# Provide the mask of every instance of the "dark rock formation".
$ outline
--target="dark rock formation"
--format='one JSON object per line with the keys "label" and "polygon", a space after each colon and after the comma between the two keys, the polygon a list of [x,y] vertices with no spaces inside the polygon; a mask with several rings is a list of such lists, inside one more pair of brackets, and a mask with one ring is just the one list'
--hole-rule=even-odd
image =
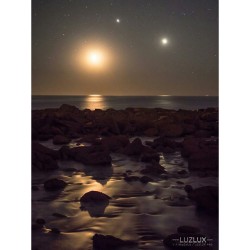
{"label": "dark rock formation", "polygon": [[64,147],[60,149],[61,158],[66,160],[69,159],[73,160],[89,165],[110,165],[112,160],[110,155],[108,151],[102,146],[97,145],[95,146],[88,146],[72,148]]}
{"label": "dark rock formation", "polygon": [[110,201],[108,200],[112,198],[107,195],[101,192],[95,191],[91,191],[86,193],[81,197],[80,201],[83,202],[97,202],[95,203],[101,202]]}
{"label": "dark rock formation", "polygon": [[129,176],[125,174],[124,180],[127,182],[138,181],[140,180],[140,177],[136,176]]}
{"label": "dark rock formation", "polygon": [[114,136],[106,137],[101,140],[101,144],[107,148],[111,152],[115,152],[120,151],[130,143],[129,141],[129,137],[127,136],[121,135],[117,135],[119,136]]}
{"label": "dark rock formation", "polygon": [[80,200],[81,204],[81,210],[87,210],[90,216],[93,217],[99,217],[103,216],[106,208],[109,204],[109,199],[111,199],[112,198],[103,193],[96,191],[91,191],[87,193],[86,193],[82,196]]}
{"label": "dark rock formation", "polygon": [[47,191],[55,191],[60,190],[65,188],[67,184],[66,182],[60,179],[54,178],[52,179],[48,179],[50,180],[45,181],[44,185],[44,189]]}
{"label": "dark rock formation", "polygon": [[164,167],[163,167],[158,163],[154,162],[151,164],[146,166],[146,168],[140,171],[143,174],[149,174],[159,176],[161,174],[162,174],[166,173]]}
{"label": "dark rock formation", "polygon": [[191,200],[195,201],[197,209],[201,211],[204,211],[212,215],[217,215],[218,213],[218,187],[212,186],[205,186],[195,189],[190,188],[185,190],[188,191],[188,196]]}
{"label": "dark rock formation", "polygon": [[36,218],[36,223],[40,225],[45,225],[46,221],[44,219],[40,218],[38,218],[37,220]]}
{"label": "dark rock formation", "polygon": [[155,181],[153,179],[147,176],[142,176],[140,179],[141,182],[145,184],[147,184],[149,182]]}

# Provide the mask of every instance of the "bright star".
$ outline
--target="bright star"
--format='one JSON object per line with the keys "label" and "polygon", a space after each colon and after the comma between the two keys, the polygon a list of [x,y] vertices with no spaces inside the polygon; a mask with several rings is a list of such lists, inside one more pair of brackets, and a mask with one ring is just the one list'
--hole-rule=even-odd
{"label": "bright star", "polygon": [[116,22],[119,23],[120,23],[120,19],[116,19]]}
{"label": "bright star", "polygon": [[161,41],[163,45],[166,45],[168,42],[169,41],[165,38],[164,37]]}

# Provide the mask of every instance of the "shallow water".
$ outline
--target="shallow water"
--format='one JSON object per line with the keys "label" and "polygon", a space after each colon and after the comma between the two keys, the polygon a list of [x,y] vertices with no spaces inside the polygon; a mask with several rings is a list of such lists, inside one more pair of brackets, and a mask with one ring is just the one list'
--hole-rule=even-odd
{"label": "shallow water", "polygon": [[[165,249],[162,242],[163,238],[169,234],[175,233],[177,228],[182,225],[192,225],[200,228],[202,233],[214,240],[214,249],[217,249],[217,219],[207,215],[197,213],[194,204],[188,199],[183,187],[187,184],[191,184],[194,188],[209,185],[218,185],[218,180],[215,176],[202,178],[190,175],[182,176],[178,175],[178,170],[188,170],[186,162],[177,151],[175,154],[161,155],[160,163],[172,177],[164,180],[153,177],[154,181],[144,184],[138,181],[132,182],[125,182],[122,175],[127,171],[132,171],[132,175],[142,176],[139,171],[145,167],[145,163],[139,162],[132,158],[117,154],[112,154],[112,166],[106,167],[85,166],[79,163],[71,161],[63,161],[59,162],[60,169],[49,173],[33,172],[32,183],[38,186],[40,190],[32,192],[32,219],[43,218],[46,222],[46,227],[42,232],[34,229],[32,238],[34,248],[53,250],[69,250],[92,249],[92,237],[95,233],[108,234],[127,240],[134,240],[139,242],[137,249],[153,249],[158,250]],[[91,190],[103,192],[112,198],[107,206],[91,207],[82,207],[79,200],[83,194]],[[52,177],[58,177],[69,183],[64,190],[59,192],[46,192],[43,188],[43,182]],[[57,150],[61,147],[53,145],[51,141],[41,143],[50,148]],[[54,227],[60,229],[61,234],[52,234],[49,229]],[[58,213],[65,215],[65,218],[58,218],[51,214]],[[68,168],[75,168],[75,171],[68,171]],[[71,146],[75,146],[74,141]]]}

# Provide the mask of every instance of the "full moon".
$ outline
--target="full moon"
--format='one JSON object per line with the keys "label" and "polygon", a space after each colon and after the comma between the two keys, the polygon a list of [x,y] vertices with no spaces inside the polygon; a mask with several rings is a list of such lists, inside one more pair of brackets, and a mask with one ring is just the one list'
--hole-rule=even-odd
{"label": "full moon", "polygon": [[102,64],[103,60],[103,57],[101,53],[97,51],[92,51],[94,52],[90,52],[88,55],[88,59],[89,63],[90,64],[94,66],[97,66]]}
{"label": "full moon", "polygon": [[161,38],[163,39],[161,41],[163,45],[166,45],[168,42],[169,41],[165,38]]}

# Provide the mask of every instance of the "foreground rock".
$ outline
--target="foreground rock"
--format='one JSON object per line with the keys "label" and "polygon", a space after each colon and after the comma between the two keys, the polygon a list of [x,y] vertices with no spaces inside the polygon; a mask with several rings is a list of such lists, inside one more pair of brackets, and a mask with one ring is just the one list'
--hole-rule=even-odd
{"label": "foreground rock", "polygon": [[189,138],[185,138],[185,139],[182,144],[183,148],[182,149],[182,154],[183,156],[188,158],[188,166],[190,171],[199,171],[204,173],[206,171],[213,171],[217,173],[218,171],[219,162],[218,155],[218,141],[216,140],[206,140],[198,138],[190,137]]}
{"label": "foreground rock", "polygon": [[218,215],[218,187],[212,186],[206,186],[195,189],[192,189],[191,185],[184,188],[187,191],[188,195],[188,196],[191,200],[195,201],[197,209],[201,211],[204,211],[209,214],[214,215]]}
{"label": "foreground rock", "polygon": [[96,191],[90,191],[82,196],[80,200],[81,204],[81,210],[85,210],[88,211],[88,212],[91,217],[102,217],[104,214],[106,208],[109,204],[109,200],[112,198],[103,193]]}
{"label": "foreground rock", "polygon": [[158,176],[162,174],[166,174],[166,172],[163,166],[162,167],[159,163],[155,162],[152,162],[152,164],[146,166],[146,168],[141,170],[140,172],[143,174],[149,174],[153,175]]}
{"label": "foreground rock", "polygon": [[137,245],[137,243],[133,241],[128,241],[122,240],[113,236],[109,235],[107,235],[95,234],[93,237],[93,249],[98,250],[104,250],[119,249],[123,247],[127,247],[128,248],[133,247]]}
{"label": "foreground rock", "polygon": [[52,179],[47,180],[44,184],[44,189],[47,191],[55,191],[64,189],[67,185],[68,184],[64,181],[60,179],[54,178]]}
{"label": "foreground rock", "polygon": [[59,151],[61,155],[61,159],[66,160],[74,160],[81,163],[89,165],[110,165],[112,161],[112,159],[109,153],[106,149],[105,147],[98,145],[96,146],[88,146],[80,147],[70,148],[66,146],[61,148]]}
{"label": "foreground rock", "polygon": [[81,197],[80,201],[83,202],[96,202],[96,203],[100,202],[104,202],[108,201],[110,201],[108,200],[112,198],[107,195],[101,192],[95,191],[91,191],[86,193]]}

